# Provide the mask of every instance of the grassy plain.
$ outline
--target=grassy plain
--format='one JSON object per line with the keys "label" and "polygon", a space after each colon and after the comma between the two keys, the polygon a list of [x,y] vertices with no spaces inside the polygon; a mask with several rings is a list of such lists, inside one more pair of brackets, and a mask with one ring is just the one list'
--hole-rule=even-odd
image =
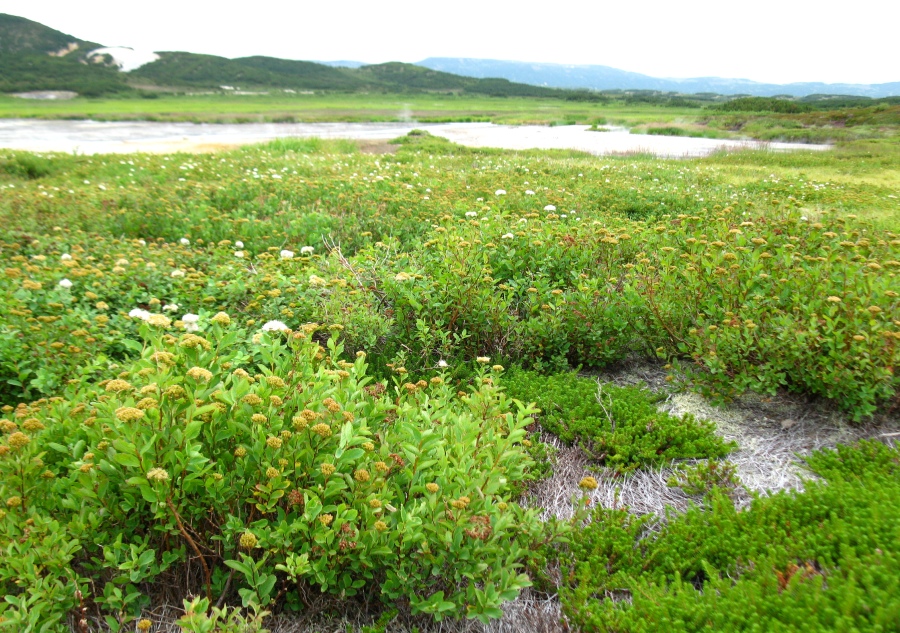
{"label": "grassy plain", "polygon": [[[470,149],[419,133],[398,140],[396,154],[364,155],[350,142],[288,139],[213,155],[77,156],[0,151],[0,401],[0,460],[2,625],[11,630],[63,631],[83,615],[90,630],[178,630],[154,607],[189,600],[179,614],[183,631],[259,631],[262,613],[357,612],[365,624],[428,628],[443,618],[495,619],[523,588],[559,595],[568,621],[589,630],[713,630],[787,621],[804,630],[889,630],[900,619],[896,449],[873,443],[815,454],[808,467],[828,482],[745,502],[726,455],[735,448],[705,422],[656,410],[667,392],[598,387],[572,369],[600,371],[640,359],[667,375],[669,388],[695,389],[715,403],[728,403],[750,391],[768,399],[790,391],[834,413],[844,425],[870,424],[878,435],[896,419],[900,338],[900,152],[889,138],[841,144],[832,152],[742,152],[689,160]],[[608,507],[597,487],[660,471],[668,468],[687,513],[668,517]],[[543,422],[585,466],[571,483],[570,521],[540,521],[546,498],[521,496],[562,467],[539,429]],[[410,97],[413,112],[484,112],[497,101],[497,116],[536,117],[544,102]],[[392,112],[407,99],[296,97],[322,111],[339,102],[362,117]],[[193,102],[202,117],[204,97],[95,103],[110,114],[145,105],[173,115]],[[551,117],[608,115],[604,108],[550,102]],[[219,115],[246,104],[253,116],[268,116],[257,97],[218,99]],[[60,117],[87,102],[16,104]],[[632,113],[649,122],[656,110],[643,106]]]}

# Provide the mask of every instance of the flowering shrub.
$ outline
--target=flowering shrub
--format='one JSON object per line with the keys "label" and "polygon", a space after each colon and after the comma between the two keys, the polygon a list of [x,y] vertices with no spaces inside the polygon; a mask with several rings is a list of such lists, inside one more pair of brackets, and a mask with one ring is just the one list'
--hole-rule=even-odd
{"label": "flowering shrub", "polygon": [[[147,601],[142,582],[177,583],[190,558],[202,568],[202,594],[247,606],[297,608],[296,586],[306,584],[334,594],[372,593],[438,618],[449,615],[486,619],[501,614],[498,607],[530,582],[516,567],[530,544],[541,537],[534,511],[524,511],[510,499],[510,490],[527,475],[530,461],[522,443],[532,410],[515,408],[489,374],[480,374],[470,392],[459,395],[441,380],[384,384],[368,378],[364,353],[351,362],[341,360],[342,346],[331,336],[325,348],[313,341],[317,325],[290,332],[273,329],[253,335],[223,324],[221,317],[200,335],[142,324],[143,348],[140,359],[98,384],[72,385],[62,397],[18,407],[3,423],[0,494],[8,507],[0,524],[3,546],[34,555],[4,558],[0,578],[11,601],[3,614],[9,622],[25,623],[33,613],[23,600],[37,600],[43,617],[61,619],[76,603],[77,589],[120,626],[139,616]],[[52,550],[53,554],[25,574],[23,564]]]}

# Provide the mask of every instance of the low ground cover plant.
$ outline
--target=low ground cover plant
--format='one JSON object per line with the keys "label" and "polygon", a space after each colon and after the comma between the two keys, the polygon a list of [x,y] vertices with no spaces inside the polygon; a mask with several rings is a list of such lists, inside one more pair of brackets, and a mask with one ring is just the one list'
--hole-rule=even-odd
{"label": "low ground cover plant", "polygon": [[534,402],[540,410],[538,418],[542,427],[569,443],[576,443],[597,462],[623,472],[638,468],[670,463],[674,459],[721,457],[735,447],[715,435],[713,424],[697,420],[691,415],[676,417],[660,411],[655,406],[660,398],[641,386],[625,387],[599,383],[595,380],[571,372],[547,376],[533,372],[519,371],[511,374],[504,383],[508,394],[525,402]]}
{"label": "low ground cover plant", "polygon": [[813,454],[808,466],[824,479],[807,482],[807,490],[756,498],[749,509],[739,512],[725,493],[713,494],[706,509],[696,505],[681,516],[671,516],[659,534],[647,534],[650,516],[636,517],[623,508],[598,508],[573,542],[559,553],[564,585],[561,594],[566,615],[576,626],[599,631],[654,631],[782,630],[814,631],[851,630],[887,631],[895,628],[900,612],[896,538],[900,527],[898,451],[875,441]]}

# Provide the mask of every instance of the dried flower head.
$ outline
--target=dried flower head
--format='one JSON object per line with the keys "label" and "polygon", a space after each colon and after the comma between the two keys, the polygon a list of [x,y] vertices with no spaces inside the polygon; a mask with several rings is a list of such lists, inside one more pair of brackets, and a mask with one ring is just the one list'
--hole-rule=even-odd
{"label": "dried flower head", "polygon": [[282,439],[278,437],[273,436],[267,438],[266,442],[267,446],[273,449],[279,449],[282,447],[283,443]]}
{"label": "dried flower head", "polygon": [[256,536],[250,531],[245,531],[241,536],[239,540],[239,544],[240,548],[249,551],[256,547],[258,540]]}
{"label": "dried flower head", "polygon": [[328,463],[324,463],[320,465],[320,472],[327,477],[335,472],[336,468],[333,464]]}
{"label": "dried flower head", "polygon": [[270,375],[265,378],[266,383],[271,387],[280,389],[286,387],[286,383],[280,376]]}
{"label": "dried flower head", "polygon": [[311,431],[323,438],[327,438],[331,436],[332,432],[331,428],[326,424],[320,423],[311,427]]}
{"label": "dried flower head", "polygon": [[22,448],[27,445],[28,445],[30,441],[30,437],[24,433],[17,431],[9,436],[8,440],[8,444],[11,448],[16,449]]}
{"label": "dried flower head", "polygon": [[427,483],[425,487],[428,492],[433,494],[438,492],[440,488],[438,484],[431,482],[433,483]]}
{"label": "dried flower head", "polygon": [[193,379],[198,382],[207,383],[211,380],[213,375],[212,372],[204,368],[194,366],[187,371],[187,376]]}
{"label": "dried flower head", "polygon": [[244,396],[241,400],[242,402],[251,406],[256,406],[260,405],[263,401],[256,393],[251,393]]}
{"label": "dried flower head", "polygon": [[105,391],[116,393],[132,389],[132,385],[128,382],[124,380],[119,379],[115,379],[109,381],[105,386]]}
{"label": "dried flower head", "polygon": [[154,468],[147,472],[147,479],[150,481],[156,481],[161,482],[169,480],[169,475],[167,471],[161,468]]}
{"label": "dried flower head", "polygon": [[40,422],[37,418],[27,418],[22,424],[22,428],[26,431],[30,432],[34,432],[42,430],[45,428],[44,424]]}

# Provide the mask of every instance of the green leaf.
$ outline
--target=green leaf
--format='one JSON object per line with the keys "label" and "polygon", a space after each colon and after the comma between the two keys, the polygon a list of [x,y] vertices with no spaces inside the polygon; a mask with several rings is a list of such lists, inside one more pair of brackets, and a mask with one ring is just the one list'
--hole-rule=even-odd
{"label": "green leaf", "polygon": [[140,468],[140,460],[135,455],[124,453],[117,453],[114,457],[115,461],[120,464],[127,467],[134,468]]}

